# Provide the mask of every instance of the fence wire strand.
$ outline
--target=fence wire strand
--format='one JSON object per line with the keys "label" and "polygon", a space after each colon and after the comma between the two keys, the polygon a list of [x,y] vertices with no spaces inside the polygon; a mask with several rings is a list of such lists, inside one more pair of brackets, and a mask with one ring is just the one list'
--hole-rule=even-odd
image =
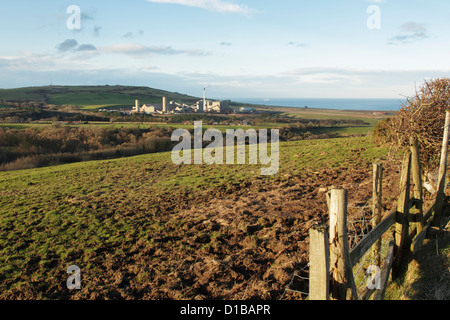
{"label": "fence wire strand", "polygon": [[[372,198],[369,198],[363,206],[359,207],[353,206],[349,206],[350,209],[359,209],[358,213],[354,214],[352,218],[347,220],[348,228],[348,232],[350,248],[352,248],[357,245],[358,242],[361,241],[370,230],[372,217],[372,213],[370,213],[370,220],[366,216],[367,214],[366,209],[372,209]],[[360,227],[360,231],[358,231],[358,226]]]}
{"label": "fence wire strand", "polygon": [[309,277],[305,277],[300,275],[300,273],[304,271],[308,268],[309,268],[310,264],[308,263],[306,266],[301,269],[294,272],[290,282],[289,283],[286,287],[283,294],[282,295],[279,300],[283,300],[287,293],[288,292],[298,293],[299,294],[308,296],[310,294],[308,293],[303,291],[290,289],[290,288],[293,284],[295,279],[297,278],[304,281],[307,281],[309,285]]}

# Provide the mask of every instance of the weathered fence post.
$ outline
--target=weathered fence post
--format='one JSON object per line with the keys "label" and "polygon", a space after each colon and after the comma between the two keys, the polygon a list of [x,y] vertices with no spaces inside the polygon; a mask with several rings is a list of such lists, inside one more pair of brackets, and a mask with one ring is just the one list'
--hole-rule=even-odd
{"label": "weathered fence post", "polygon": [[[382,188],[383,170],[383,166],[381,163],[377,163],[372,167],[374,168],[373,175],[373,213],[372,224],[373,230],[381,222],[382,214]],[[375,266],[381,267],[381,257],[380,253],[381,253],[382,242],[381,237],[375,244],[373,248],[372,255],[374,262]]]}
{"label": "weathered fence post", "polygon": [[320,226],[310,229],[310,267],[309,290],[309,300],[329,300],[329,283],[330,279],[329,274],[329,240],[328,233],[325,226]]}
{"label": "weathered fence post", "polygon": [[446,117],[444,131],[443,142],[441,154],[441,158],[439,171],[438,190],[436,200],[436,206],[435,213],[433,221],[433,227],[440,227],[441,220],[445,196],[445,188],[446,178],[448,145],[449,141],[450,116],[450,111],[446,111]]}
{"label": "weathered fence post", "polygon": [[402,268],[404,265],[404,259],[407,253],[407,249],[409,248],[408,242],[409,234],[409,218],[410,184],[411,160],[411,152],[407,150],[403,163],[400,184],[400,195],[398,201],[396,216],[395,235],[394,260],[392,273],[392,277],[395,279],[401,277]]}
{"label": "weathered fence post", "polygon": [[347,300],[347,289],[351,287],[353,298],[357,299],[352,270],[352,266],[350,262],[348,239],[347,224],[347,208],[348,194],[346,189],[334,189],[330,191],[330,270],[332,273],[332,284],[331,293],[333,298],[339,300]]}
{"label": "weathered fence post", "polygon": [[421,233],[424,227],[423,208],[423,191],[422,172],[420,160],[420,155],[418,139],[416,138],[411,138],[411,145],[412,161],[411,165],[412,175],[414,186],[414,207],[410,213],[411,215],[411,220],[416,226],[417,234]]}

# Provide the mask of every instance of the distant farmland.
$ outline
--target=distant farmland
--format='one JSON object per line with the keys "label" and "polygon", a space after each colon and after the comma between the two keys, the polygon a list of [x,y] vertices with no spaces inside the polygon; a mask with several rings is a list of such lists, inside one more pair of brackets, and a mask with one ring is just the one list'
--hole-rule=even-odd
{"label": "distant farmland", "polygon": [[47,86],[43,87],[36,87],[12,89],[0,89],[0,100],[20,102],[29,101],[40,102],[57,105],[75,105],[83,109],[94,109],[117,106],[133,106],[136,99],[144,103],[150,104],[161,103],[161,99],[165,96],[168,100],[172,100],[185,103],[193,103],[199,99],[191,96],[145,87],[109,86]]}

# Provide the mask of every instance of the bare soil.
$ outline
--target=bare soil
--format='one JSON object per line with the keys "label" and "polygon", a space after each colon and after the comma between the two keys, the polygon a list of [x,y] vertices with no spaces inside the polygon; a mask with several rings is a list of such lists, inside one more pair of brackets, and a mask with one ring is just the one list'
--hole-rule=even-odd
{"label": "bare soil", "polygon": [[[196,204],[171,218],[167,226],[173,225],[154,239],[158,245],[152,251],[154,259],[149,261],[151,255],[140,256],[145,269],[130,271],[130,275],[137,272],[138,277],[141,271],[149,273],[149,282],[142,286],[133,283],[134,290],[141,292],[143,299],[254,299],[279,299],[295,273],[305,269],[308,263],[309,229],[315,224],[327,223],[328,217],[325,190],[332,186],[340,186],[349,189],[349,207],[357,207],[366,204],[371,197],[372,181],[370,170],[365,169],[327,170],[306,173],[301,177],[292,176],[285,181],[275,181],[268,185],[263,180],[257,180],[247,186],[236,186],[236,190],[230,194],[225,194],[218,189],[210,202]],[[398,170],[389,167],[385,176],[385,198],[395,197],[396,188],[392,184],[398,180]],[[296,290],[307,292],[307,281],[297,281],[291,285]],[[283,298],[304,298],[289,291]],[[175,247],[168,239],[181,241]],[[128,291],[122,291],[129,299]],[[386,208],[388,212],[394,204]]]}
{"label": "bare soil", "polygon": [[[181,194],[177,197],[168,197],[161,200],[158,214],[148,218],[155,220],[163,227],[158,231],[149,232],[148,236],[135,239],[125,239],[119,247],[112,247],[106,244],[93,252],[74,252],[59,264],[63,266],[76,259],[82,259],[96,268],[87,268],[82,275],[83,288],[79,291],[67,292],[65,288],[67,275],[63,273],[54,275],[44,283],[37,281],[22,285],[19,290],[0,293],[0,299],[31,299],[38,297],[52,299],[144,299],[209,300],[228,299],[232,300],[251,299],[301,299],[306,297],[297,293],[285,292],[286,287],[291,283],[290,289],[308,292],[308,282],[297,280],[291,282],[295,273],[307,277],[309,230],[313,225],[326,223],[328,219],[326,199],[326,191],[332,186],[345,187],[349,193],[349,216],[362,213],[359,208],[367,206],[372,190],[372,168],[363,168],[326,169],[315,172],[304,172],[299,176],[287,176],[277,180],[255,179],[250,182],[210,191],[197,197]],[[398,194],[398,184],[399,166],[386,164],[384,186],[385,212],[390,211],[396,204],[393,200]],[[35,261],[27,267],[31,275],[40,261]],[[367,219],[371,218],[370,208],[364,212]]]}

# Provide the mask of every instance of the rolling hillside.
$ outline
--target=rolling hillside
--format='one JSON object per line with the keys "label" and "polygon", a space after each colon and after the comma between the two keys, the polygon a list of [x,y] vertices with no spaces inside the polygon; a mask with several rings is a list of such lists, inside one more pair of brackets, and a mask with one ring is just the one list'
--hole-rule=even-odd
{"label": "rolling hillside", "polygon": [[179,102],[192,103],[200,99],[190,96],[147,87],[117,86],[45,86],[43,87],[35,87],[11,89],[0,89],[0,100],[15,102],[28,102],[32,101],[55,105],[59,106],[64,105],[75,105],[83,109],[93,109],[111,107],[133,106],[136,99],[148,104],[155,103],[160,103],[163,96],[167,97],[168,100],[173,100]]}
{"label": "rolling hillside", "polygon": [[[308,256],[308,243],[306,233],[310,224],[326,220],[326,198],[318,189],[334,185],[349,187],[353,205],[370,195],[371,186],[370,167],[373,162],[386,156],[388,150],[374,145],[370,138],[339,139],[282,143],[280,151],[281,171],[274,177],[259,177],[259,166],[224,166],[190,165],[178,166],[172,163],[169,153],[164,153],[104,161],[96,161],[0,174],[0,299],[224,299],[279,299],[295,271],[306,267]],[[67,267],[77,265],[82,269],[83,289],[71,292],[66,289]]]}

